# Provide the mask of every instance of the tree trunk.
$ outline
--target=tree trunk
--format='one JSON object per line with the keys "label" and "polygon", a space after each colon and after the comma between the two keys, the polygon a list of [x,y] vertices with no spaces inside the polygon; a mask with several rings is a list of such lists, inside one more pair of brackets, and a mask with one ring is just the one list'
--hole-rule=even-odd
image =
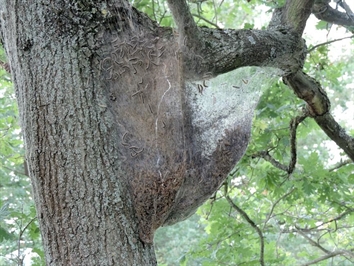
{"label": "tree trunk", "polygon": [[[10,0],[0,0],[1,14],[1,38],[4,42],[15,84],[26,148],[26,155],[48,265],[155,265],[156,261],[152,244],[154,232],[160,226],[177,222],[186,218],[219,187],[229,172],[244,153],[249,140],[253,109],[245,111],[233,107],[225,114],[220,109],[203,117],[201,110],[206,107],[207,101],[190,88],[189,81],[202,80],[245,66],[270,66],[279,68],[287,74],[286,80],[308,103],[314,116],[328,113],[327,97],[314,97],[323,91],[301,73],[305,55],[304,43],[300,38],[313,2],[303,1],[287,1],[287,8],[277,10],[268,31],[203,29],[196,26],[184,0],[168,0],[179,29],[161,28],[144,15],[133,8],[125,0],[97,1],[51,1],[29,0],[25,4]],[[304,93],[303,84],[309,85],[314,93]],[[238,95],[234,93],[224,97],[231,101]],[[302,11],[297,19],[292,19],[296,10]],[[283,28],[284,20],[290,22]]]}
{"label": "tree trunk", "polygon": [[[184,81],[191,58],[183,55],[185,49],[178,44],[178,34],[169,28],[162,28],[124,2],[115,1],[108,5],[84,2],[42,4],[38,1],[32,0],[25,6],[9,0],[3,0],[2,36],[11,66],[17,95],[26,147],[28,165],[48,264],[73,265],[148,265],[156,263],[152,244],[154,232],[158,227],[185,219],[218,188],[247,147],[250,132],[251,114],[241,121],[235,121],[226,127],[221,123],[226,117],[212,116],[214,123],[194,124],[195,117],[199,121],[212,118],[193,116],[200,107],[194,90],[184,88]],[[206,68],[199,72],[196,65],[192,76],[198,78],[204,76]],[[206,140],[203,136],[204,131],[212,132]],[[220,57],[228,51],[219,51]],[[217,66],[221,69],[226,62]],[[231,69],[226,65],[224,72]]]}
{"label": "tree trunk", "polygon": [[[115,121],[116,114],[107,107],[113,99],[106,80],[101,77],[100,67],[105,67],[101,59],[104,48],[105,35],[109,31],[98,24],[100,17],[95,21],[85,17],[84,11],[78,14],[73,15],[79,2],[65,5],[57,4],[45,4],[40,1],[26,1],[26,4],[11,0],[1,2],[3,23],[2,34],[12,71],[20,112],[21,123],[24,136],[28,163],[33,186],[33,191],[46,257],[47,265],[156,265],[153,244],[142,242],[139,237],[138,225],[127,183],[130,175],[122,165],[121,140],[115,136],[123,135]],[[126,80],[122,80],[121,86],[130,86]],[[101,18],[105,10],[97,10]],[[123,34],[117,38],[125,38]]]}

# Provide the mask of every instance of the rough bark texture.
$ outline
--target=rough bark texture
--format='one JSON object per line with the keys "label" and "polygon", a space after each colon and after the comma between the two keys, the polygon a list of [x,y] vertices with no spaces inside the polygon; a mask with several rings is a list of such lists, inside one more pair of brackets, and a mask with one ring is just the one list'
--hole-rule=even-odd
{"label": "rough bark texture", "polygon": [[[104,57],[104,48],[105,34],[111,30],[103,15],[109,12],[107,8],[98,6],[96,11],[89,7],[87,15],[84,10],[77,10],[75,1],[71,4],[46,4],[39,1],[27,1],[25,6],[18,1],[1,1],[3,9],[2,34],[11,67],[19,105],[22,127],[25,139],[27,157],[40,226],[48,265],[156,265],[153,245],[144,243],[140,239],[133,204],[127,181],[132,176],[123,168],[120,132],[115,119],[117,115],[109,107],[110,92],[98,66]],[[129,16],[129,12],[121,7],[120,11],[121,21],[116,22],[117,31],[130,29],[126,23],[118,24]]]}
{"label": "rough bark texture", "polygon": [[47,265],[152,265],[156,263],[152,244],[154,231],[160,226],[177,222],[187,217],[218,188],[230,170],[243,154],[249,139],[251,117],[241,125],[235,125],[220,133],[212,144],[198,139],[205,129],[192,124],[194,93],[184,88],[185,58],[178,43],[178,35],[170,29],[160,28],[144,15],[129,7],[118,3],[113,6],[87,4],[79,7],[77,2],[66,4],[42,4],[32,1],[25,7],[16,2],[3,1],[2,35],[11,66],[20,110],[22,128],[24,132],[28,162],[45,250]]}
{"label": "rough bark texture", "polygon": [[[14,0],[1,0],[1,34],[10,62],[18,100],[27,153],[27,157],[48,265],[156,265],[152,243],[154,232],[158,227],[185,219],[220,186],[227,174],[243,154],[248,142],[252,117],[248,114],[245,120],[220,129],[212,123],[195,124],[195,115],[198,111],[198,102],[193,91],[185,86],[185,81],[203,80],[243,66],[272,66],[283,70],[285,82],[293,88],[297,95],[308,103],[311,114],[324,128],[329,119],[329,101],[319,84],[301,72],[306,47],[300,37],[314,1],[288,1],[285,7],[276,11],[268,31],[203,29],[196,27],[184,0],[168,1],[178,26],[178,31],[160,27],[130,6],[127,1],[107,1],[101,4],[94,1],[27,1],[26,5]],[[354,148],[349,137],[343,133],[331,135],[339,138],[349,155]],[[216,129],[212,139],[202,139],[203,131]]]}

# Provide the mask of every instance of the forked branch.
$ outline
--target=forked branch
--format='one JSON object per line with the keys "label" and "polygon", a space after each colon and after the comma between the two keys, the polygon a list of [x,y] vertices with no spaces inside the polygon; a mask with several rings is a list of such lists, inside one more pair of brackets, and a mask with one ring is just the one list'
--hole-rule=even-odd
{"label": "forked branch", "polygon": [[346,154],[354,161],[354,138],[348,135],[342,127],[336,121],[330,113],[330,102],[324,90],[322,89],[321,84],[314,79],[304,73],[300,71],[295,74],[292,74],[284,78],[285,83],[287,83],[294,91],[297,96],[302,99],[307,103],[308,109],[310,116],[314,118],[317,123],[321,128],[339,147],[343,149]]}
{"label": "forked branch", "polygon": [[258,153],[252,155],[252,158],[259,157],[269,162],[275,167],[283,171],[288,173],[288,175],[291,175],[295,169],[295,167],[297,160],[297,152],[296,137],[296,133],[298,125],[302,122],[308,117],[308,113],[306,111],[305,113],[292,119],[290,123],[290,160],[288,166],[285,166],[287,165],[281,163],[272,157],[269,153],[269,151],[264,151],[256,152]]}
{"label": "forked branch", "polygon": [[319,19],[327,22],[346,27],[353,32],[354,28],[354,20],[353,13],[350,9],[349,7],[345,2],[343,7],[346,11],[346,13],[340,11],[331,7],[329,4],[330,0],[316,0],[312,10],[312,13]]}

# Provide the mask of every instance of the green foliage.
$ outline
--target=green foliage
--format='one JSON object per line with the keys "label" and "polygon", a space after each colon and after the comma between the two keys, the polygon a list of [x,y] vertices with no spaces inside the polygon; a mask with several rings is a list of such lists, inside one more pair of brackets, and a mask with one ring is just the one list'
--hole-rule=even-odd
{"label": "green foliage", "polygon": [[[347,251],[346,256],[333,256],[330,262],[324,260],[315,265],[353,265],[354,221],[354,164],[345,163],[345,156],[339,154],[333,159],[333,150],[329,148],[331,143],[311,118],[306,118],[297,129],[297,158],[295,170],[290,174],[265,159],[260,152],[265,152],[280,165],[286,168],[293,157],[289,132],[290,120],[301,114],[304,106],[303,102],[296,98],[291,90],[280,81],[263,92],[256,111],[252,131],[252,139],[245,155],[228,178],[222,188],[189,219],[173,226],[159,229],[155,237],[156,254],[160,265],[259,265],[261,250],[261,239],[254,226],[227,200],[226,196],[243,211],[262,233],[264,241],[264,260],[267,265],[300,265],[323,256],[325,250],[332,252],[340,250]],[[44,265],[43,255],[33,201],[31,196],[29,179],[24,173],[23,148],[13,88],[9,76],[4,70],[0,69],[0,255],[0,265],[16,265],[27,249],[39,256],[32,259],[32,265]],[[336,49],[335,44],[331,46],[323,45],[311,50],[314,46],[309,45],[310,52],[305,63],[305,71],[320,81],[333,102],[332,111],[341,113],[352,108],[350,104],[354,101],[352,79],[354,68],[353,57],[349,55],[343,58],[331,59],[330,52]],[[269,17],[272,10],[283,5],[285,1],[246,0],[200,1],[190,0],[189,4],[196,21],[200,26],[228,28],[242,28],[249,29],[262,26],[256,20],[257,16]],[[163,26],[173,26],[173,22],[165,1],[149,0],[133,0],[133,5]],[[319,21],[315,27],[319,30],[328,30],[327,23]],[[354,135],[353,121],[343,121],[349,128],[349,134]],[[0,60],[5,60],[3,50],[0,48]]]}
{"label": "green foliage", "polygon": [[[204,232],[204,227],[198,224],[199,217],[196,215],[194,215],[188,219],[173,226],[159,228],[156,233],[154,239],[155,243],[156,255],[160,265],[166,265],[173,266],[182,265],[187,262],[186,256],[188,251],[194,246],[196,246],[201,238],[206,235]],[[190,266],[199,265],[200,259],[196,258],[194,261],[189,260],[187,265]]]}
{"label": "green foliage", "polygon": [[[346,160],[342,153],[333,158],[333,149],[329,150],[330,142],[312,119],[307,118],[297,127],[297,159],[294,171],[290,174],[285,171],[294,156],[291,150],[290,123],[293,118],[302,114],[304,103],[294,96],[292,91],[280,81],[264,91],[256,111],[252,131],[252,139],[245,155],[225,183],[228,189],[227,195],[242,210],[246,213],[263,234],[266,265],[299,265],[318,258],[325,254],[323,250],[335,251],[352,249],[353,238],[354,202],[352,198],[354,175],[354,165],[346,163],[336,167],[336,163]],[[225,198],[225,192],[223,187],[213,198],[199,209],[199,237],[195,237],[189,229],[196,230],[197,225],[188,220],[188,226],[179,227],[181,224],[166,228],[156,238],[156,248],[160,265],[259,265],[260,255],[260,238],[255,229]],[[256,19],[261,16],[266,22],[274,8],[284,5],[285,0],[277,1],[247,0],[201,1],[189,0],[189,6],[199,26],[250,29],[263,26]],[[332,111],[340,113],[354,107],[348,103],[354,101],[353,94],[347,91],[351,86],[354,67],[352,57],[348,56],[334,61],[329,55],[336,46],[323,45],[316,47],[309,45],[309,52],[304,68],[306,72],[321,82],[332,102]],[[164,25],[172,25],[171,15],[166,10],[166,1],[135,1],[136,7],[145,11],[150,17]],[[352,265],[351,255],[344,257],[339,255],[331,257],[331,265]],[[329,30],[328,23],[320,21],[315,27],[319,30]],[[269,155],[276,163],[271,163],[259,155],[263,153]],[[353,135],[352,121],[344,121]],[[188,246],[188,237],[194,242],[198,240],[198,244]],[[327,265],[327,260],[323,260],[315,265]]]}
{"label": "green foliage", "polygon": [[148,0],[133,0],[132,3],[136,8],[142,11],[146,14],[152,19],[157,22],[162,26],[172,27],[172,18],[168,8],[167,5],[166,1]]}
{"label": "green foliage", "polygon": [[[31,193],[30,180],[25,174],[24,165],[24,154],[23,143],[18,118],[18,111],[12,84],[9,74],[5,70],[0,68],[0,256],[0,265],[21,265],[19,261],[23,259],[30,260],[30,253],[39,255],[31,265],[44,265],[43,254],[38,225],[34,218],[36,215]],[[4,50],[0,47],[0,60],[4,61]]]}
{"label": "green foliage", "polygon": [[316,26],[316,29],[321,30],[327,29],[326,30],[328,29],[328,23],[324,21],[319,21]]}

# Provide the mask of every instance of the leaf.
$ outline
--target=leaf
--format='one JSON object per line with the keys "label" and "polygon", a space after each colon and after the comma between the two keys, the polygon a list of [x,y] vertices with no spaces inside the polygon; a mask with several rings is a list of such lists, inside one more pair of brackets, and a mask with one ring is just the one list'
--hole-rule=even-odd
{"label": "leaf", "polygon": [[327,29],[328,27],[328,23],[324,21],[319,21],[316,25],[316,29],[321,30]]}
{"label": "leaf", "polygon": [[4,241],[4,240],[8,240],[13,239],[15,238],[13,234],[12,234],[2,227],[0,227],[0,243]]}
{"label": "leaf", "polygon": [[245,23],[243,28],[246,29],[253,29],[254,28],[254,24],[246,23]]}

